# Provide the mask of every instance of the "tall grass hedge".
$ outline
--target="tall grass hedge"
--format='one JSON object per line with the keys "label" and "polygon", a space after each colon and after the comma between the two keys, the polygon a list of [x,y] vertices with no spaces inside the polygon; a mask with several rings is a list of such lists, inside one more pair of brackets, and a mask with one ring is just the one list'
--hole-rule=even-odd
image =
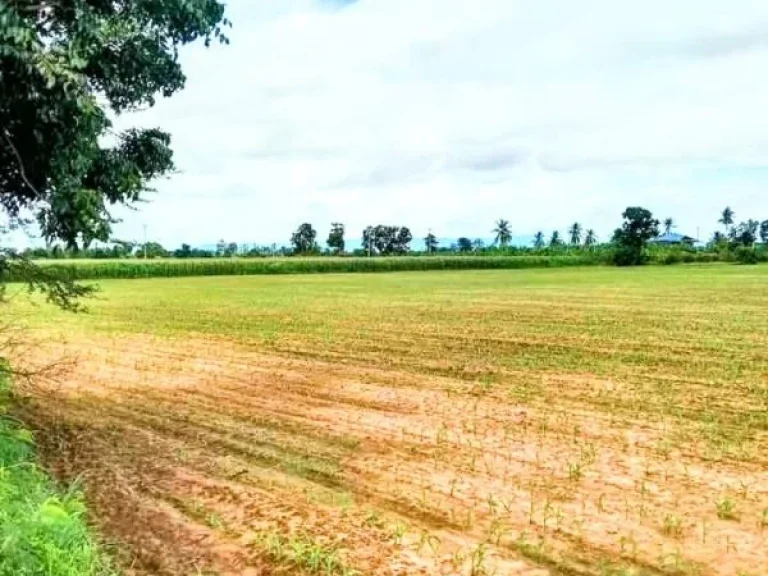
{"label": "tall grass hedge", "polygon": [[[364,273],[441,270],[515,269],[579,266],[598,264],[602,262],[596,255],[580,254],[579,255],[487,257],[473,256],[415,256],[360,258],[356,257],[276,258],[243,259],[233,258],[209,259],[110,260],[55,262],[40,262],[50,270],[55,270],[64,277],[76,280],[119,279],[198,276],[348,273]],[[21,280],[9,272],[4,279],[9,282]]]}

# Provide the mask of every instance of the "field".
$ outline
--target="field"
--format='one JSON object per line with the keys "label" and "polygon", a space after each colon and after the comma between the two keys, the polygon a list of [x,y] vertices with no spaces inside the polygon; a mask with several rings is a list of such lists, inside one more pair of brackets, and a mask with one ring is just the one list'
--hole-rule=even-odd
{"label": "field", "polygon": [[635,269],[592,268],[353,275],[232,277],[104,281],[89,315],[72,316],[16,299],[13,310],[38,343],[24,356],[29,363],[73,362],[46,390],[18,407],[18,414],[35,428],[45,462],[61,479],[81,481],[95,520],[107,537],[118,542],[129,574],[403,574],[445,574],[550,576],[765,575],[768,554],[768,268],[714,265]]}

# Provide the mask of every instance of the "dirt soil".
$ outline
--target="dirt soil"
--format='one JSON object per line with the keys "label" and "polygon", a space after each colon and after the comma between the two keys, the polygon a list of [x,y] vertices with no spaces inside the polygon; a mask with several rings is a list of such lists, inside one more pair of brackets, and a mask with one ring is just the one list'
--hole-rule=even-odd
{"label": "dirt soil", "polygon": [[[561,405],[517,399],[502,388],[447,378],[272,355],[224,340],[177,340],[138,336],[74,338],[65,344],[36,348],[37,362],[76,357],[78,361],[63,376],[20,406],[21,415],[34,426],[45,462],[63,481],[81,480],[95,520],[108,540],[119,543],[128,574],[196,574],[246,575],[321,572],[281,550],[276,542],[313,542],[323,549],[336,551],[344,566],[361,574],[638,575],[684,574],[736,576],[766,574],[768,563],[768,454],[749,460],[709,459],[697,444],[677,438],[675,430],[595,408],[577,398],[621,394],[622,382],[585,374],[535,373],[539,386],[563,390]],[[508,382],[533,376],[511,373],[503,375]]]}

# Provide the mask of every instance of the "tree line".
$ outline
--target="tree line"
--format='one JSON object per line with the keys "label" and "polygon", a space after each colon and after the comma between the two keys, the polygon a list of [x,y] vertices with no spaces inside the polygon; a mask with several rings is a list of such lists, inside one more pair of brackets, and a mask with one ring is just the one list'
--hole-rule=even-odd
{"label": "tree line", "polygon": [[[622,225],[614,231],[609,241],[601,243],[595,230],[575,221],[563,235],[557,229],[548,234],[543,231],[536,232],[529,246],[514,245],[512,226],[508,219],[497,219],[492,230],[493,240],[488,244],[481,238],[460,237],[447,245],[442,245],[437,236],[430,231],[423,239],[423,250],[413,250],[413,234],[407,226],[379,225],[368,226],[362,231],[360,248],[347,251],[347,229],[343,223],[333,222],[323,247],[318,239],[318,234],[312,223],[304,222],[292,233],[289,246],[267,245],[248,245],[220,240],[213,249],[194,248],[186,242],[172,252],[156,242],[137,243],[117,240],[108,247],[94,247],[76,250],[60,245],[30,249],[25,252],[28,257],[61,259],[74,258],[107,259],[132,257],[141,258],[195,258],[345,255],[362,256],[399,256],[409,254],[474,254],[479,255],[536,253],[541,254],[557,254],[601,250],[609,253],[609,260],[620,265],[643,264],[648,258],[648,243],[661,234],[671,234],[676,225],[674,218],[666,218],[660,223],[647,208],[629,206],[622,215]],[[758,242],[768,246],[768,220],[761,221],[750,219],[736,224],[734,211],[726,206],[717,222],[723,226],[723,231],[717,231],[705,246],[696,249],[691,245],[681,247],[688,250],[731,251],[736,259],[749,260],[753,258],[742,249],[753,250]]]}

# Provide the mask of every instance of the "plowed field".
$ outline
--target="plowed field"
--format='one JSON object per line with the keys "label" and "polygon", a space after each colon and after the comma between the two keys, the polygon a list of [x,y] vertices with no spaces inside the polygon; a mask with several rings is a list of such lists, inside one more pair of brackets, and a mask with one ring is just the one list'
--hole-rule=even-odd
{"label": "plowed field", "polygon": [[711,267],[553,270],[105,281],[89,315],[73,316],[17,301],[13,309],[37,342],[24,359],[38,365],[65,359],[73,365],[19,407],[19,415],[34,427],[46,465],[63,480],[82,482],[96,523],[107,540],[116,542],[128,574],[295,574],[649,575],[760,576],[768,573],[768,267]]}

